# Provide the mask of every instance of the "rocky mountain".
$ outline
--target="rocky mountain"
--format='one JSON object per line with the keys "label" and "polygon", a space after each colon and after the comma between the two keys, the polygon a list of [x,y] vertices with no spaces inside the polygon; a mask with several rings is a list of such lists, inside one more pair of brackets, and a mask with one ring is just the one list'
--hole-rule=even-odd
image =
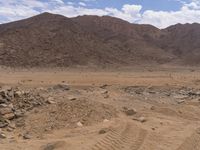
{"label": "rocky mountain", "polygon": [[120,19],[107,16],[100,17],[96,16],[81,16],[73,18],[69,18],[59,15],[45,13],[23,20],[0,25],[0,65],[15,67],[68,67],[85,66],[106,67],[142,65],[159,65],[163,64],[184,65],[200,65],[200,24],[187,24],[183,25],[179,24],[172,26],[162,30],[150,25],[144,25],[132,24]]}

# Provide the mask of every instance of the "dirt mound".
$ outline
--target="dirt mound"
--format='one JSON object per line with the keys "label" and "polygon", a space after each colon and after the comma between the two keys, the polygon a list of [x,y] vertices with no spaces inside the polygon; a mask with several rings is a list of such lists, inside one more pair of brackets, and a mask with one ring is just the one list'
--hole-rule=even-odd
{"label": "dirt mound", "polygon": [[85,99],[78,99],[80,100],[76,100],[70,101],[66,100],[58,103],[54,105],[50,105],[39,110],[35,113],[33,114],[29,114],[27,118],[25,120],[25,125],[22,129],[26,131],[33,134],[36,133],[36,134],[41,133],[41,134],[47,131],[49,131],[66,127],[71,128],[80,126],[84,126],[91,125],[95,123],[102,122],[106,119],[108,120],[112,118],[112,117],[116,117],[117,112],[116,111],[113,107],[97,102],[90,101]]}

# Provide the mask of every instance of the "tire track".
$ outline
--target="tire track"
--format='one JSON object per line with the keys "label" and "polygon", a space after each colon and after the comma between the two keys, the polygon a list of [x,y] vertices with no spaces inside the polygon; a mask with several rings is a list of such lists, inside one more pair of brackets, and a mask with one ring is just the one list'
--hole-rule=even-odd
{"label": "tire track", "polygon": [[186,139],[180,146],[177,150],[200,150],[200,128],[196,130],[190,137],[186,138]]}
{"label": "tire track", "polygon": [[103,139],[99,140],[96,144],[92,146],[89,150],[139,150],[143,143],[147,134],[147,131],[137,127],[129,123],[127,123],[123,129],[123,127],[118,130],[116,129],[112,129]]}

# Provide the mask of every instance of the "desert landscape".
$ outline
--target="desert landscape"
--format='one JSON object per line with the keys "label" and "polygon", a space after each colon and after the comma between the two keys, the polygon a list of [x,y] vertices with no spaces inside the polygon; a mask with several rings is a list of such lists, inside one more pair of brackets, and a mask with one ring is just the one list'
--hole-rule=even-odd
{"label": "desert landscape", "polygon": [[167,68],[155,70],[138,70],[138,69],[126,71],[97,71],[61,70],[47,71],[39,70],[35,71],[25,70],[18,71],[8,70],[1,70],[0,80],[1,84],[1,100],[0,111],[2,115],[0,122],[1,132],[1,138],[0,145],[1,149],[10,150],[55,150],[118,150],[198,150],[200,146],[200,121],[199,117],[200,113],[200,89],[199,84],[200,80],[199,71],[195,70],[179,68],[179,69]]}
{"label": "desert landscape", "polygon": [[26,19],[0,25],[0,142],[0,150],[200,150],[200,63],[200,25],[196,23],[192,24],[177,24],[164,29],[159,29],[151,25],[132,24],[120,19],[108,16],[82,16],[71,18],[49,13],[42,14]]}

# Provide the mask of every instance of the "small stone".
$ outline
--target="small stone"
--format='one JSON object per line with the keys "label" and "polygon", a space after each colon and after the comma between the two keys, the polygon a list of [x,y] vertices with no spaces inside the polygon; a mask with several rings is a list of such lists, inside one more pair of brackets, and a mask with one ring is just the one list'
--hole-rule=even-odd
{"label": "small stone", "polygon": [[14,123],[10,123],[8,127],[12,129],[15,129],[16,127]]}
{"label": "small stone", "polygon": [[12,103],[7,106],[12,109],[13,111],[14,107]]}
{"label": "small stone", "polygon": [[140,122],[143,123],[147,121],[145,117],[140,117],[138,118],[134,118],[132,119]]}
{"label": "small stone", "polygon": [[12,128],[8,127],[7,130],[8,132],[12,132],[14,130]]}
{"label": "small stone", "polygon": [[15,116],[15,114],[14,113],[11,113],[3,115],[3,118],[10,120],[14,118]]}
{"label": "small stone", "polygon": [[185,99],[189,97],[186,95],[175,95],[174,98],[177,99]]}
{"label": "small stone", "polygon": [[52,89],[57,90],[70,90],[69,86],[65,84],[58,84],[52,87],[54,88]]}
{"label": "small stone", "polygon": [[109,98],[109,96],[110,95],[106,94],[104,96],[105,99]]}
{"label": "small stone", "polygon": [[155,106],[151,106],[150,110],[151,108],[151,110],[155,110]]}
{"label": "small stone", "polygon": [[138,120],[139,121],[143,123],[144,122],[146,122],[146,118],[144,117],[139,117]]}
{"label": "small stone", "polygon": [[123,108],[124,110],[123,111],[127,116],[131,116],[137,113],[138,112],[134,109],[129,109],[125,107]]}
{"label": "small stone", "polygon": [[103,90],[102,89],[101,94],[107,94],[109,92],[107,90]]}
{"label": "small stone", "polygon": [[24,120],[18,120],[16,123],[16,127],[23,127],[25,124]]}
{"label": "small stone", "polygon": [[8,123],[4,121],[5,122],[1,122],[0,120],[0,128],[4,128],[4,127],[8,126]]}
{"label": "small stone", "polygon": [[26,139],[31,139],[32,138],[30,134],[27,133],[23,135],[23,138]]}
{"label": "small stone", "polygon": [[186,101],[184,100],[180,100],[176,102],[179,104],[184,103]]}
{"label": "small stone", "polygon": [[104,119],[103,122],[104,123],[109,122],[109,120],[108,119]]}
{"label": "small stone", "polygon": [[73,96],[71,96],[67,98],[71,101],[73,101],[77,99],[77,98]]}
{"label": "small stone", "polygon": [[83,124],[80,122],[78,122],[77,125],[79,127],[83,127]]}
{"label": "small stone", "polygon": [[9,106],[6,104],[0,104],[0,108],[5,108]]}
{"label": "small stone", "polygon": [[104,84],[99,87],[103,89],[104,89],[109,85],[106,84]]}
{"label": "small stone", "polygon": [[108,129],[101,129],[100,131],[99,129],[99,134],[104,134],[108,132]]}
{"label": "small stone", "polygon": [[3,133],[0,133],[0,139],[5,139],[6,137],[7,136]]}
{"label": "small stone", "polygon": [[13,113],[12,109],[8,107],[5,107],[0,109],[0,114],[3,115],[11,113]]}
{"label": "small stone", "polygon": [[64,141],[57,141],[55,142],[49,143],[43,146],[41,146],[41,150],[53,150],[62,149],[60,148],[64,149],[62,148],[66,149],[66,142]]}
{"label": "small stone", "polygon": [[20,110],[16,110],[14,113],[17,118],[25,116],[24,115],[24,113]]}
{"label": "small stone", "polygon": [[55,102],[53,97],[49,97],[47,100],[47,103],[50,104],[55,104],[57,102]]}
{"label": "small stone", "polygon": [[1,94],[0,97],[0,104],[6,103],[8,101],[6,99],[2,98]]}
{"label": "small stone", "polygon": [[14,96],[16,97],[20,97],[25,93],[22,91],[15,91]]}

